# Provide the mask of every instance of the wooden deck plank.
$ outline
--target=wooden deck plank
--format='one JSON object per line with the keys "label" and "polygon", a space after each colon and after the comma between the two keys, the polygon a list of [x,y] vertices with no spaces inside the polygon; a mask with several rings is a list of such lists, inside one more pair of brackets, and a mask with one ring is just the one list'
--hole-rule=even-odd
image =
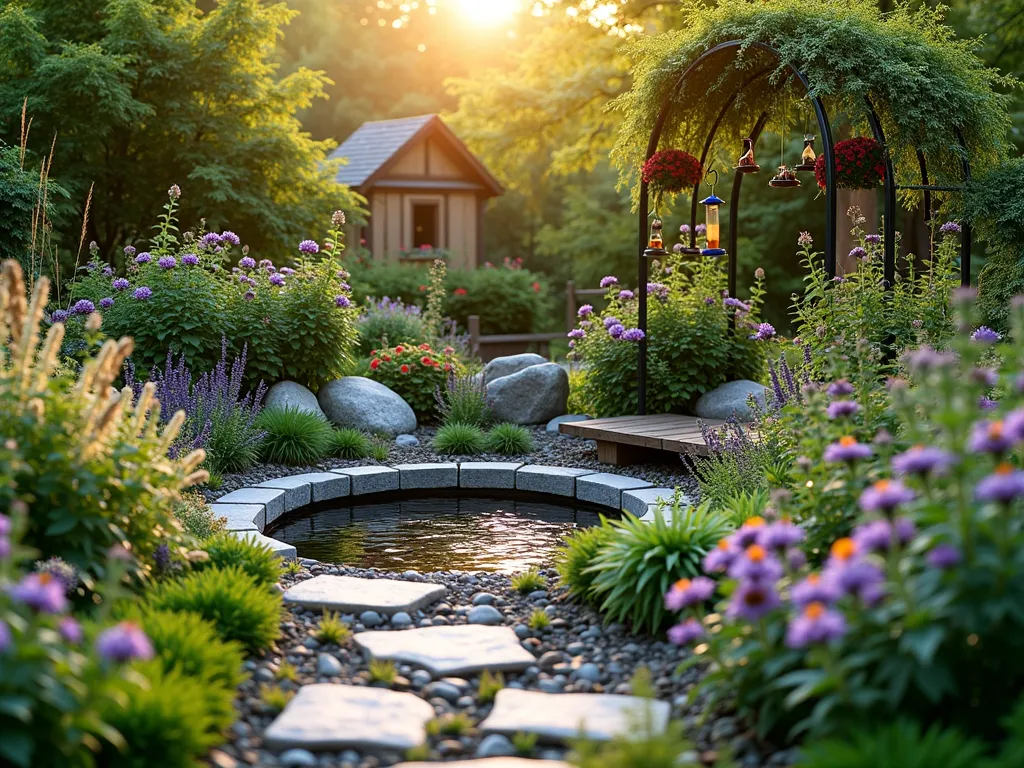
{"label": "wooden deck plank", "polygon": [[603,461],[613,461],[617,463],[629,463],[629,457],[644,449],[659,450],[691,455],[706,455],[710,453],[703,438],[700,424],[713,429],[725,424],[723,420],[705,419],[678,414],[656,414],[648,416],[623,416],[560,424],[560,433],[597,441],[599,448],[599,457],[604,455]]}

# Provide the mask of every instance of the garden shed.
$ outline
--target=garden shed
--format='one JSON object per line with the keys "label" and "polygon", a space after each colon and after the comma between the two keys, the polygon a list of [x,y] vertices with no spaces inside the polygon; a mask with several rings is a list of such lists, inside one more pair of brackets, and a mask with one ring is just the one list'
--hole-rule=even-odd
{"label": "garden shed", "polygon": [[446,251],[452,267],[474,267],[483,261],[483,217],[487,201],[503,193],[503,188],[482,163],[436,114],[364,123],[332,153],[331,159],[345,159],[337,175],[338,181],[348,185],[367,199],[371,216],[359,236],[375,259],[392,261],[407,258],[433,258],[436,250]]}

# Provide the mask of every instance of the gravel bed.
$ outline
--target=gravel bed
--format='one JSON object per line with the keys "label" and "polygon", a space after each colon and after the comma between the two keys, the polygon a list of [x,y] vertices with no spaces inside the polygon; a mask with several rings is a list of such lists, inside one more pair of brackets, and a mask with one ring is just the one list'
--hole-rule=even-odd
{"label": "gravel bed", "polygon": [[[603,625],[600,616],[590,609],[567,600],[564,591],[554,586],[556,575],[553,569],[541,571],[552,588],[524,595],[513,592],[508,576],[488,573],[396,573],[328,565],[304,559],[299,572],[282,577],[282,588],[321,574],[428,581],[448,587],[444,601],[411,615],[411,626],[465,624],[472,606],[489,603],[502,613],[504,625],[511,627],[525,648],[535,655],[538,662],[521,673],[505,673],[505,686],[548,692],[631,693],[630,681],[639,666],[649,668],[658,698],[672,702],[672,716],[683,720],[696,748],[688,757],[711,766],[726,742],[742,768],[767,768],[792,764],[795,756],[790,751],[776,752],[756,743],[751,732],[732,716],[703,718],[700,700],[690,705],[687,696],[702,672],[696,667],[679,674],[677,667],[689,652],[662,640],[630,635],[623,625]],[[361,754],[353,750],[314,755],[303,750],[290,750],[287,763],[263,748],[261,737],[275,715],[265,710],[261,697],[262,685],[294,691],[305,685],[329,680],[358,685],[371,685],[368,662],[350,639],[341,646],[321,644],[315,636],[321,614],[289,605],[282,622],[282,636],[273,650],[245,663],[252,678],[240,688],[236,704],[241,718],[233,727],[230,741],[210,755],[210,764],[222,768],[293,765],[340,766],[344,768],[375,768],[400,763],[404,756],[396,754]],[[461,713],[469,717],[475,729],[463,735],[430,737],[430,760],[439,762],[509,753],[511,741],[499,736],[483,737],[475,728],[489,713],[492,705],[478,698],[479,676],[433,680],[427,671],[398,663],[395,681],[383,687],[412,692],[427,700],[438,716]],[[353,632],[394,629],[387,618],[365,612],[359,616],[343,615]],[[535,632],[527,626],[528,617],[540,609],[550,618],[550,627]],[[565,750],[538,745],[530,756],[549,759],[564,757]],[[298,672],[294,681],[278,679],[278,672],[285,659]]]}
{"label": "gravel bed", "polygon": [[207,499],[211,501],[231,491],[283,476],[328,469],[367,465],[436,462],[491,461],[520,461],[533,464],[545,464],[613,473],[639,478],[660,487],[680,487],[693,499],[699,495],[697,484],[680,458],[669,457],[664,463],[651,463],[620,467],[599,463],[595,444],[591,441],[545,431],[544,425],[531,428],[534,442],[534,452],[521,456],[508,456],[487,453],[470,456],[452,456],[435,452],[430,446],[436,429],[432,427],[421,427],[414,434],[420,444],[411,448],[391,444],[388,462],[378,462],[370,458],[357,460],[328,459],[310,467],[292,467],[281,465],[261,464],[244,472],[224,475],[218,489],[203,489]]}

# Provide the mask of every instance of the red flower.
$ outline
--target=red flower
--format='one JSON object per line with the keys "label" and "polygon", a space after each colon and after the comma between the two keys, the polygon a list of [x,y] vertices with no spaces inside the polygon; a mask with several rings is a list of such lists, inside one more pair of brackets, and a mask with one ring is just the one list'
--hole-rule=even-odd
{"label": "red flower", "polygon": [[454,295],[462,296],[467,294],[468,293],[466,289],[460,287],[458,288],[457,288],[453,291]]}
{"label": "red flower", "polygon": [[429,356],[422,356],[421,361],[422,365],[429,367],[435,364]]}
{"label": "red flower", "polygon": [[[838,188],[861,189],[870,189],[878,186],[884,178],[885,168],[883,150],[876,140],[868,137],[860,137],[835,143],[836,184]],[[819,187],[826,188],[825,155],[820,154],[815,162],[815,176]]]}
{"label": "red flower", "polygon": [[364,246],[366,245],[367,241],[365,238],[361,238],[360,240],[360,244]]}
{"label": "red flower", "polygon": [[444,370],[449,372],[452,371],[453,367],[451,363],[445,363],[444,366]]}
{"label": "red flower", "polygon": [[419,287],[419,291],[421,292],[425,292],[427,290],[427,286],[425,285],[420,285]]}
{"label": "red flower", "polygon": [[532,287],[535,292],[540,292],[541,288],[541,284],[540,283],[536,281],[532,283]]}
{"label": "red flower", "polygon": [[432,246],[428,244],[423,244],[419,247],[421,251],[427,251],[432,249]]}
{"label": "red flower", "polygon": [[403,374],[408,374],[410,371],[409,365],[403,364],[400,368],[400,372]]}
{"label": "red flower", "polygon": [[444,355],[450,355],[454,353],[455,352],[454,348],[450,346],[446,346],[443,350]]}
{"label": "red flower", "polygon": [[381,360],[376,358],[371,361],[370,366],[371,370],[377,370],[381,362]]}
{"label": "red flower", "polygon": [[424,344],[419,345],[419,349],[423,351],[431,351],[431,348],[429,344],[424,343]]}
{"label": "red flower", "polygon": [[395,353],[398,354],[402,354],[404,351],[404,347],[400,345],[395,348]]}
{"label": "red flower", "polygon": [[383,354],[382,359],[387,362],[390,362],[393,358],[389,355],[384,355]]}
{"label": "red flower", "polygon": [[378,351],[377,350],[373,350],[372,349],[371,354],[372,357],[376,357],[378,353]]}
{"label": "red flower", "polygon": [[661,192],[679,192],[699,184],[703,177],[703,170],[698,160],[693,156],[681,150],[670,149],[658,152],[645,162],[641,172],[642,180]]}

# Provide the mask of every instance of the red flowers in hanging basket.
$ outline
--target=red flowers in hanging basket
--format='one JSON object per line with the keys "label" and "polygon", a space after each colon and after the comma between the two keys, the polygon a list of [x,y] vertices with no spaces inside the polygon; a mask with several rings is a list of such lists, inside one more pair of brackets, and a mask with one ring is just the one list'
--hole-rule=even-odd
{"label": "red flowers in hanging basket", "polygon": [[703,177],[703,171],[699,161],[693,156],[685,151],[671,149],[657,152],[644,164],[641,173],[642,181],[650,185],[657,192],[677,193],[699,184]]}
{"label": "red flowers in hanging basket", "polygon": [[[883,149],[874,138],[859,137],[836,143],[834,147],[836,162],[836,184],[839,188],[858,189],[870,189],[878,186],[883,180],[885,170]],[[823,152],[817,158],[815,165],[815,176],[819,187],[824,189],[826,184],[825,156]]]}

